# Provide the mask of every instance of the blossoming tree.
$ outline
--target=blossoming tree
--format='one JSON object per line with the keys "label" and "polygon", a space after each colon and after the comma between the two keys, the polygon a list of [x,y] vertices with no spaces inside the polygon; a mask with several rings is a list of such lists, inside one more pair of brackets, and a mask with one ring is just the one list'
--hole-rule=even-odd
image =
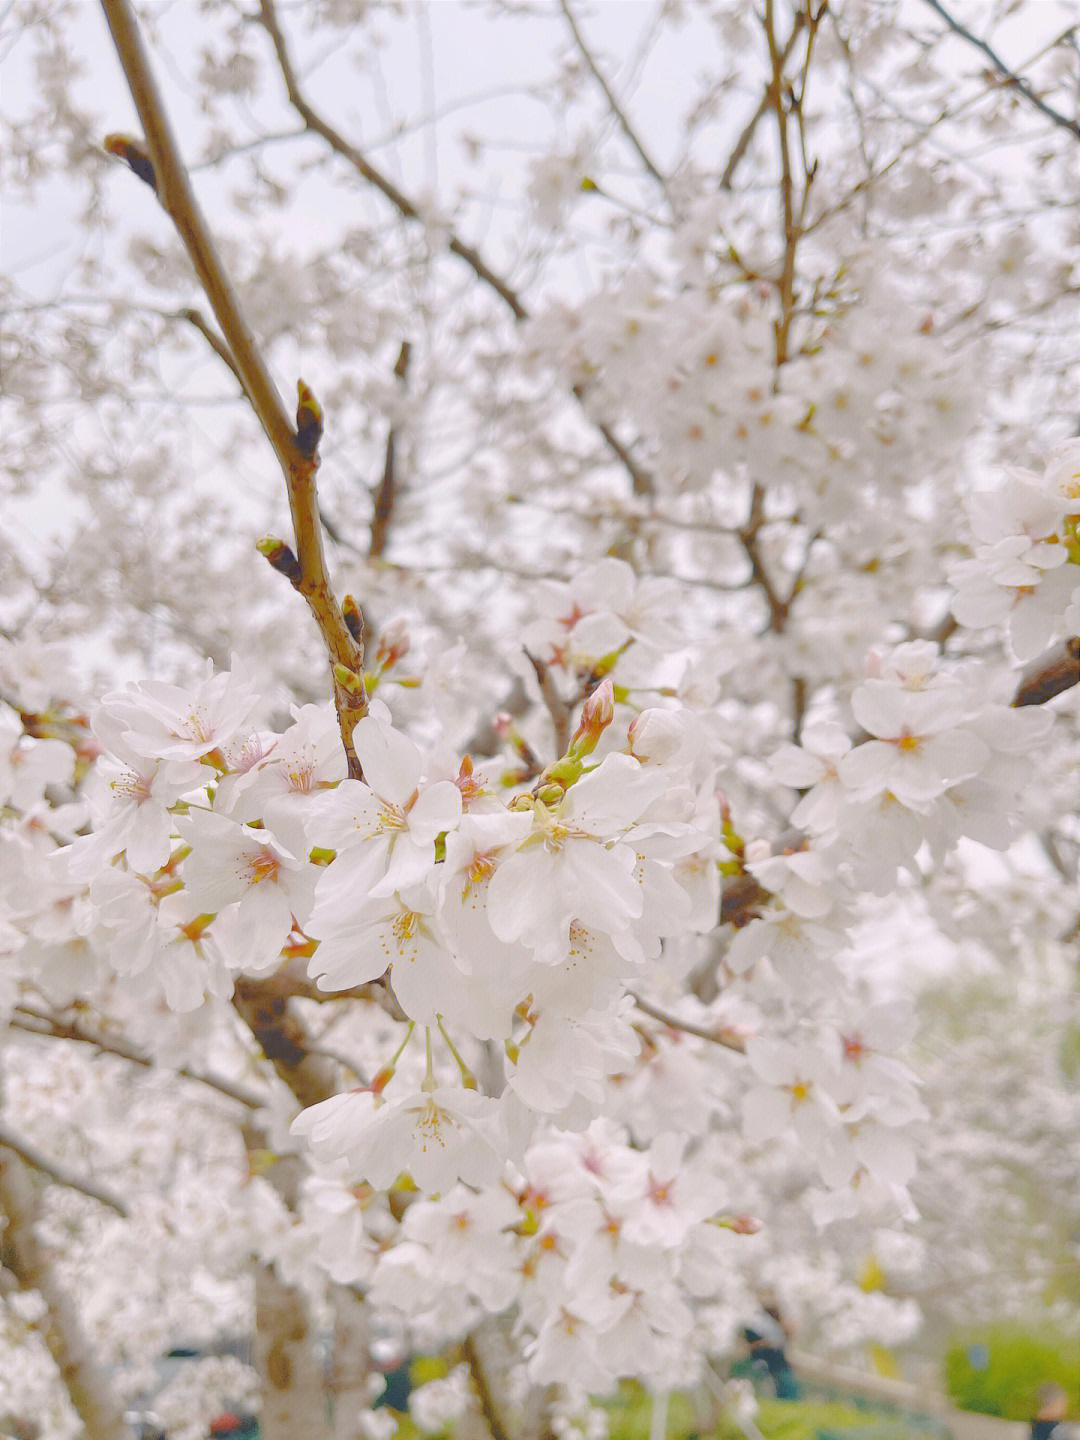
{"label": "blossoming tree", "polygon": [[[41,493],[64,493],[78,520],[52,520],[47,550],[13,544],[3,588],[0,1191],[6,1405],[33,1409],[50,1434],[122,1435],[122,1400],[97,1361],[135,1366],[196,1328],[252,1330],[266,1440],[377,1434],[370,1334],[387,1325],[460,1364],[419,1406],[430,1419],[471,1408],[497,1438],[587,1422],[587,1400],[630,1375],[656,1390],[693,1385],[726,1356],[767,1285],[853,1339],[903,1340],[919,1322],[912,1302],[858,1283],[858,1258],[915,1223],[916,1136],[935,1134],[910,1061],[914,1010],[873,946],[915,924],[942,950],[948,903],[984,904],[988,850],[1028,883],[1017,903],[1064,913],[1076,883],[1075,690],[1080,673],[1080,443],[1069,439],[1077,290],[1076,26],[1039,6],[1040,37],[995,32],[997,10],[812,0],[617,7],[553,5],[212,4],[194,43],[167,13],[101,0],[137,121],[107,135],[107,58],[84,35],[90,15],[14,5],[12,52],[37,61],[37,88],[17,94],[5,160],[13,186],[79,174],[95,245],[48,298],[6,281],[12,513],[38,523]],[[480,244],[497,158],[494,135],[467,133],[452,192],[434,185],[451,114],[435,106],[436,36],[502,47],[511,91],[548,116],[520,191]],[[399,114],[377,143],[377,55],[399,43],[411,15],[421,50],[420,157]],[[207,1391],[180,1418],[200,1436]],[[159,91],[166,58],[190,83]],[[73,57],[93,57],[92,101]]]}

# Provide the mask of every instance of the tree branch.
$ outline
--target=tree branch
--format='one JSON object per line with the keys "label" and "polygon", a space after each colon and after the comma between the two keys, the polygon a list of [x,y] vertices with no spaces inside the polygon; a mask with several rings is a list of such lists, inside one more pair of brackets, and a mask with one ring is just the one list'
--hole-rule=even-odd
{"label": "tree branch", "polygon": [[[259,0],[259,19],[271,40],[290,102],[310,131],[318,135],[365,179],[383,194],[404,218],[421,223],[425,218],[420,209],[405,193],[367,159],[362,152],[314,110],[303,95],[277,12],[275,0]],[[528,320],[531,312],[511,284],[490,268],[478,250],[460,239],[453,231],[447,231],[446,248],[470,267],[476,277],[499,297],[517,322]],[[651,494],[654,488],[651,474],[639,464],[606,423],[594,420],[597,429],[630,476],[635,494]],[[571,389],[575,398],[583,405],[588,387],[577,385]]]}
{"label": "tree branch", "polygon": [[129,1218],[130,1213],[125,1203],[109,1190],[88,1179],[81,1178],[44,1154],[12,1131],[0,1119],[0,1146],[11,1151],[32,1168],[60,1186],[80,1192],[125,1218]]}
{"label": "tree branch", "polygon": [[646,170],[662,191],[666,200],[671,204],[667,180],[649,156],[582,37],[574,16],[567,0],[559,0],[560,8],[566,20],[581,58],[601,90],[615,118],[631,146],[638,156]]}
{"label": "tree branch", "polygon": [[[11,1026],[36,1035],[67,1040],[91,1046],[100,1053],[113,1055],[143,1068],[162,1069],[154,1058],[120,1037],[111,1037],[94,1031],[77,1018],[64,1019],[26,1004],[17,1004],[7,1023]],[[226,1079],[199,1072],[187,1066],[181,1066],[174,1072],[182,1077],[202,1084],[249,1109],[261,1109],[267,1102],[266,1098]]]}
{"label": "tree branch", "polygon": [[[771,107],[772,84],[771,79],[766,85],[758,106],[741,133],[723,171],[718,188],[722,190],[731,190],[735,173],[745,156],[757,127],[763,117]],[[806,20],[805,13],[801,10],[796,13],[792,30],[780,54],[780,64],[782,69],[794,48]]]}
{"label": "tree branch", "polygon": [[548,664],[534,656],[526,649],[524,653],[535,671],[543,699],[553,725],[556,758],[566,755],[570,739],[571,707],[560,694],[551,668]]}
{"label": "tree branch", "polygon": [[[386,545],[390,520],[396,496],[397,485],[396,464],[396,427],[391,423],[387,437],[383,475],[374,499],[370,532],[369,559],[378,558],[383,555]],[[398,381],[403,384],[406,376],[411,354],[411,343],[407,339],[401,343],[399,355],[393,372]]]}
{"label": "tree branch", "polygon": [[690,1034],[738,1053],[745,1053],[745,1038],[731,1029],[720,1025],[708,1027],[684,1020],[660,1008],[633,992],[628,992],[636,1005],[643,1013],[660,1022],[670,1029]]}
{"label": "tree branch", "polygon": [[498,1407],[475,1341],[474,1335],[469,1333],[460,1344],[461,1353],[468,1368],[473,1389],[476,1395],[484,1418],[493,1440],[510,1440],[510,1434]]}
{"label": "tree branch", "polygon": [[987,42],[977,37],[960,23],[936,0],[923,0],[942,20],[951,30],[986,56],[1008,86],[1020,94],[1052,123],[1066,130],[1076,138],[1080,140],[1080,121],[1072,120],[1046,103],[1034,90],[1031,85],[1006,64]]}
{"label": "tree branch", "polygon": [[219,257],[208,226],[195,197],[155,81],[130,0],[100,0],[144,131],[155,192],[178,232],[214,312],[238,378],[276,454],[285,479],[297,548],[298,573],[291,579],[313,612],[332,662],[359,678],[358,686],[349,691],[335,680],[334,692],[343,741],[352,775],[361,771],[352,744],[352,728],[368,707],[363,685],[363,656],[332,594],[323,552],[315,482],[318,463],[317,434],[313,445],[304,427],[303,396],[295,430]]}

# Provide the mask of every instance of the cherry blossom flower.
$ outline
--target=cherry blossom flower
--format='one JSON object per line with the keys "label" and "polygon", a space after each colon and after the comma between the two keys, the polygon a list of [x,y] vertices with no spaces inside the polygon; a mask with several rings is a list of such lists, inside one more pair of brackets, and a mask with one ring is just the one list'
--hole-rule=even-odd
{"label": "cherry blossom flower", "polygon": [[236,937],[242,948],[237,962],[244,967],[262,968],[275,962],[295,922],[302,925],[309,915],[319,872],[293,857],[265,831],[237,823],[211,811],[194,808],[176,822],[181,838],[192,848],[183,868],[184,883],[194,905],[213,915],[232,904],[238,905]]}
{"label": "cherry blossom flower", "polygon": [[962,727],[962,714],[953,694],[936,688],[923,691],[901,690],[886,680],[869,680],[855,690],[851,701],[856,720],[875,738],[852,749],[840,762],[840,778],[856,800],[868,800],[887,791],[903,804],[918,808],[942,795],[948,786],[978,773],[989,759],[989,750],[975,734]]}
{"label": "cherry blossom flower", "polygon": [[435,867],[435,838],[456,826],[462,811],[461,791],[451,780],[440,780],[422,787],[423,760],[416,746],[388,723],[388,712],[370,713],[354,728],[353,741],[366,781],[344,780],[335,789],[318,797],[307,807],[309,843],[337,848],[340,857],[333,863],[343,869],[363,866],[364,885],[372,895],[386,896],[427,879]]}
{"label": "cherry blossom flower", "polygon": [[0,805],[9,804],[20,810],[28,810],[40,801],[50,784],[68,784],[73,777],[75,756],[70,746],[58,740],[47,739],[41,740],[23,736],[21,722],[11,709],[0,702]]}
{"label": "cherry blossom flower", "polygon": [[234,656],[232,668],[214,675],[212,661],[207,661],[203,679],[193,690],[148,680],[102,697],[101,708],[108,721],[122,729],[125,746],[136,754],[166,760],[199,760],[227,743],[245,726],[258,702],[254,679],[248,676]]}
{"label": "cherry blossom flower", "polygon": [[367,1091],[338,1095],[305,1110],[292,1125],[293,1133],[308,1141],[318,1157],[329,1163],[344,1157],[352,1174],[379,1190],[386,1189],[405,1171],[425,1193],[449,1191],[458,1180],[480,1186],[499,1177],[504,1163],[501,1152],[498,1102],[475,1092],[457,1088],[441,1087],[393,1099],[378,1097]]}

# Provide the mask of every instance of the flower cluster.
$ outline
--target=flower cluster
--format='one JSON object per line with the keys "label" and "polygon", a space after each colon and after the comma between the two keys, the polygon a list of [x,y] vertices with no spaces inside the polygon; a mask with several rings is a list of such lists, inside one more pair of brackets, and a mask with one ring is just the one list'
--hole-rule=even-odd
{"label": "flower cluster", "polygon": [[[526,642],[555,727],[570,717],[562,754],[544,767],[512,725],[502,727],[515,763],[418,746],[378,697],[351,731],[359,775],[351,775],[330,706],[298,706],[281,732],[259,727],[256,686],[240,665],[183,688],[148,681],[105,696],[91,718],[97,759],[75,798],[72,742],[27,735],[15,712],[4,713],[0,776],[16,826],[4,835],[13,974],[56,1002],[111,993],[113,1008],[198,1017],[259,976],[288,974],[294,994],[366,1001],[361,1083],[302,1109],[275,1106],[276,1143],[301,1148],[311,1165],[298,1221],[264,1219],[265,1251],[285,1271],[305,1257],[337,1282],[367,1285],[376,1305],[433,1334],[463,1333],[481,1313],[514,1309],[531,1382],[601,1387],[627,1372],[659,1384],[678,1358],[686,1374],[713,1341],[700,1317],[741,1284],[732,1251],[758,1224],[730,1181],[731,1154],[801,1154],[817,1172],[806,1202],[821,1225],[865,1211],[911,1215],[912,1124],[925,1114],[902,1052],[911,1034],[910,1006],[859,1002],[847,976],[852,932],[865,897],[888,895],[925,849],[942,854],[962,836],[1007,846],[1011,813],[1051,717],[999,700],[983,672],[919,640],[873,655],[851,698],[849,723],[815,718],[771,759],[772,780],[791,791],[792,843],[743,842],[721,789],[736,774],[708,684],[639,687],[674,704],[635,704],[642,667],[672,647],[674,592],[609,559],[564,583],[543,585]],[[719,930],[721,874],[754,888],[751,909]],[[682,983],[709,956],[718,994],[703,1001]],[[407,634],[377,651],[382,680],[409,650]],[[707,1052],[715,1041],[743,1055],[720,1071]],[[410,1196],[394,1220],[387,1195]]]}
{"label": "flower cluster", "polygon": [[1014,652],[1021,661],[1033,659],[1058,636],[1080,634],[1080,564],[1080,441],[1073,440],[1058,448],[1049,458],[1042,473],[1014,470],[999,487],[976,494],[969,505],[971,525],[977,542],[973,558],[955,563],[950,578],[957,591],[951,608],[961,624],[974,628],[1006,625]]}

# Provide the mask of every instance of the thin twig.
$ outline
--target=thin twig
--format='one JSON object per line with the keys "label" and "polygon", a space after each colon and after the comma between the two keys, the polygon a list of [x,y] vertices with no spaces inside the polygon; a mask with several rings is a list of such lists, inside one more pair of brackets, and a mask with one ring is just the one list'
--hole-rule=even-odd
{"label": "thin twig", "polygon": [[286,482],[296,542],[297,573],[290,577],[313,613],[333,663],[360,679],[351,691],[335,681],[334,694],[351,775],[361,773],[351,740],[353,727],[368,706],[362,680],[363,657],[334,598],[326,569],[316,491],[317,449],[290,419],[218,254],[211,233],[195,197],[129,0],[100,0],[144,131],[146,148],[153,170],[154,188],[185,247],[212,308],[240,382],[276,454]]}
{"label": "thin twig", "polygon": [[1010,88],[1014,89],[1054,124],[1065,129],[1075,137],[1080,140],[1080,121],[1072,120],[1043,101],[1036,91],[999,56],[987,42],[977,37],[959,22],[936,0],[923,0],[943,21],[951,30],[985,55]]}
{"label": "thin twig", "polygon": [[568,749],[570,735],[571,708],[559,692],[551,666],[533,655],[526,648],[525,653],[535,671],[543,699],[553,724],[555,740],[555,756],[562,757]]}
{"label": "thin twig", "polygon": [[755,482],[751,502],[750,513],[746,525],[735,532],[751,565],[752,577],[761,590],[768,604],[770,615],[769,628],[778,634],[782,633],[786,625],[791,604],[794,598],[794,592],[785,600],[781,597],[764,566],[757,538],[759,532],[765,522],[764,511],[764,490],[760,482]]}
{"label": "thin twig", "polygon": [[[271,40],[290,102],[310,130],[321,137],[335,153],[345,160],[367,181],[382,193],[404,218],[423,224],[425,218],[419,207],[396,185],[366,158],[362,152],[314,110],[301,91],[298,78],[278,16],[275,0],[259,0],[259,20]],[[447,249],[470,267],[476,277],[496,294],[518,322],[530,319],[529,309],[516,290],[490,267],[476,248],[466,243],[451,230],[445,231]],[[651,494],[654,488],[651,474],[634,459],[629,449],[605,422],[593,420],[597,430],[630,476],[635,495]],[[588,387],[576,384],[572,390],[574,397],[584,405]]]}
{"label": "thin twig", "polygon": [[[301,91],[298,78],[278,17],[274,0],[260,0],[258,18],[271,40],[290,102],[310,130],[322,137],[333,151],[345,159],[366,180],[382,193],[406,219],[423,222],[424,217],[417,205],[387,177],[367,160],[361,151],[350,143],[312,108]],[[473,269],[478,278],[496,292],[518,320],[529,318],[527,310],[513,289],[489,267],[476,249],[464,243],[454,234],[447,239],[448,248]]]}
{"label": "thin twig", "polygon": [[[396,426],[391,424],[387,437],[383,475],[374,498],[368,559],[381,558],[386,547],[389,525],[397,492],[396,455]],[[398,358],[393,372],[400,385],[404,385],[411,353],[411,343],[406,339],[401,345]]]}
{"label": "thin twig", "polygon": [[[61,1018],[27,1004],[17,1004],[8,1019],[8,1025],[36,1035],[69,1040],[90,1046],[100,1053],[114,1055],[140,1067],[151,1069],[161,1068],[153,1057],[121,1037],[109,1036],[96,1031],[77,1018]],[[197,1082],[250,1109],[261,1109],[267,1102],[267,1098],[224,1078],[200,1072],[185,1065],[175,1070],[181,1077]]]}
{"label": "thin twig", "polygon": [[580,56],[604,95],[613,114],[628,141],[638,156],[646,170],[662,191],[666,200],[671,204],[667,180],[648,154],[585,42],[567,0],[559,0],[560,8],[567,22]]}
{"label": "thin twig", "polygon": [[13,1132],[0,1119],[0,1145],[13,1152],[32,1168],[62,1187],[77,1191],[95,1200],[124,1218],[130,1218],[130,1211],[123,1201],[107,1189],[86,1178],[78,1176]]}
{"label": "thin twig", "polygon": [[246,395],[246,390],[243,377],[223,339],[211,326],[199,310],[194,307],[186,307],[176,312],[165,312],[167,317],[181,320],[194,327],[204,338],[216,354],[229,369]]}
{"label": "thin twig", "polygon": [[642,1012],[673,1030],[684,1032],[738,1053],[745,1053],[746,1044],[745,1038],[720,1025],[706,1026],[682,1019],[662,1009],[633,992],[629,992],[630,997]]}
{"label": "thin twig", "polygon": [[497,1405],[484,1367],[478,1352],[473,1335],[469,1333],[461,1343],[461,1352],[469,1371],[472,1386],[479,1402],[480,1408],[493,1440],[509,1440],[509,1433]]}
{"label": "thin twig", "polygon": [[[771,107],[772,80],[766,84],[759,104],[741,133],[723,171],[719,184],[721,190],[731,190],[736,171],[745,156],[757,127],[763,117]],[[806,14],[801,10],[796,13],[792,30],[780,54],[781,67],[786,63],[806,22]]]}

